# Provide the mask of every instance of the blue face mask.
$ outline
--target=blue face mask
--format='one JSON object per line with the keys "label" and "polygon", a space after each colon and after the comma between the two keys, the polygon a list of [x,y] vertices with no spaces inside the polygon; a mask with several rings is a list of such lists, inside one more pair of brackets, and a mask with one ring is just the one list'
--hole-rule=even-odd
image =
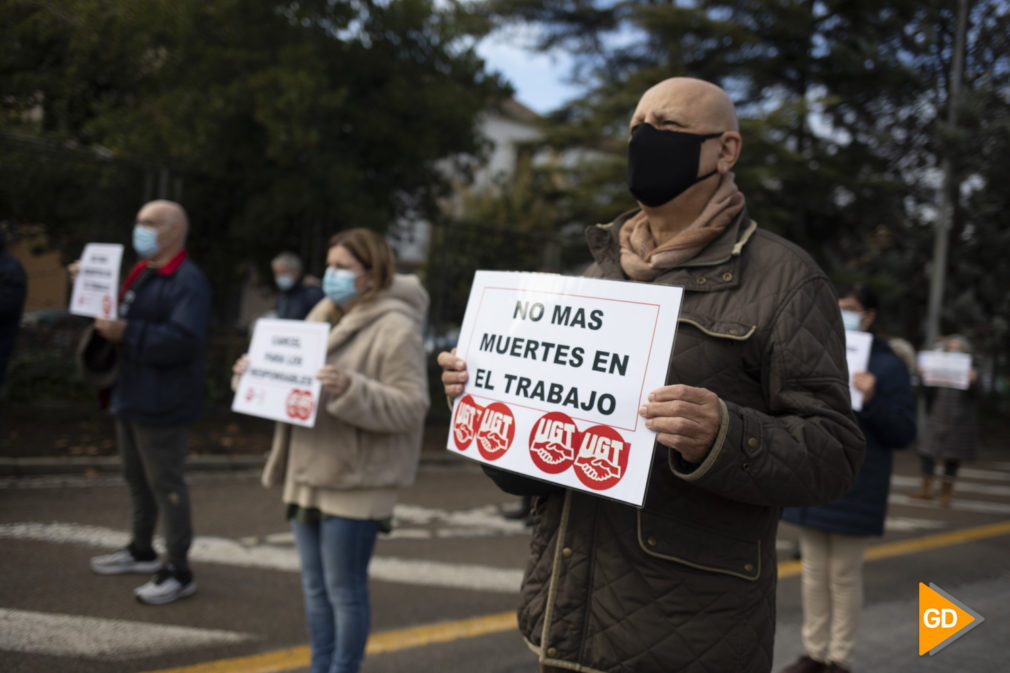
{"label": "blue face mask", "polygon": [[862,317],[861,313],[845,310],[841,310],[843,324],[846,331],[861,331],[860,325]]}
{"label": "blue face mask", "polygon": [[137,254],[143,259],[149,259],[158,253],[160,247],[157,238],[157,228],[139,224],[135,224],[133,231],[133,246]]}
{"label": "blue face mask", "polygon": [[293,277],[285,275],[275,276],[275,281],[278,288],[283,292],[290,290],[295,284],[295,280]]}
{"label": "blue face mask", "polygon": [[355,287],[356,273],[346,269],[336,269],[330,266],[325,271],[322,284],[324,293],[331,301],[340,306],[344,306],[359,295]]}

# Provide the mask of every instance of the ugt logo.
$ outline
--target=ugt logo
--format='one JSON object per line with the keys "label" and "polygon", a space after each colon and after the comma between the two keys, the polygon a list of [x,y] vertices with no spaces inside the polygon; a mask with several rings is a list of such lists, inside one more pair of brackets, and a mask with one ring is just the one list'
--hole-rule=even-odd
{"label": "ugt logo", "polygon": [[588,428],[582,432],[579,448],[574,461],[575,476],[588,488],[599,491],[605,490],[613,487],[622,479],[628,468],[630,448],[619,433],[609,426],[599,425]]}
{"label": "ugt logo", "polygon": [[919,582],[919,655],[933,655],[983,622],[985,618],[932,583],[928,586]]}
{"label": "ugt logo", "polygon": [[291,391],[287,398],[285,407],[287,415],[291,418],[306,421],[310,419],[314,410],[315,404],[311,391],[296,388]]}
{"label": "ugt logo", "polygon": [[561,412],[550,412],[539,419],[533,426],[530,433],[529,444],[530,457],[535,465],[542,471],[549,474],[558,474],[568,469],[574,463],[576,448],[581,440],[581,434],[573,420],[567,415]]}
{"label": "ugt logo", "polygon": [[458,403],[453,421],[452,436],[458,450],[463,451],[469,447],[476,434],[484,408],[476,403],[470,395],[466,395]]}
{"label": "ugt logo", "polygon": [[484,409],[476,435],[477,446],[480,453],[485,459],[491,461],[496,460],[504,456],[513,442],[515,434],[515,419],[508,406],[500,402],[495,402]]}

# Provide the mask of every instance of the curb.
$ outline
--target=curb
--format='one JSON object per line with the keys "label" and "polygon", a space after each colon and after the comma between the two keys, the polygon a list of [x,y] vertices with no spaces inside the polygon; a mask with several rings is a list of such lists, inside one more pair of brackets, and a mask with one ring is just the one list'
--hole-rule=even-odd
{"label": "curb", "polygon": [[[20,477],[100,473],[121,474],[121,468],[119,456],[88,457],[74,456],[62,457],[0,457],[0,477]],[[266,455],[240,455],[236,456],[216,455],[190,455],[187,459],[187,472],[224,472],[258,470],[265,464]],[[471,462],[445,451],[422,451],[421,463],[425,465],[445,465]]]}
{"label": "curb", "polygon": [[[66,457],[0,458],[0,476],[11,477],[94,473],[121,473],[121,463],[118,456],[100,457],[87,457],[74,456]],[[191,471],[235,471],[261,468],[265,461],[265,456],[217,456],[195,455],[187,457],[187,468]]]}

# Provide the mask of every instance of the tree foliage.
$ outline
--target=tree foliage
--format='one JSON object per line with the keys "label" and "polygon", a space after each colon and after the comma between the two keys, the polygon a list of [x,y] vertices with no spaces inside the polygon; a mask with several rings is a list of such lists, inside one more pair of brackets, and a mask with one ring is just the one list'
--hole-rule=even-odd
{"label": "tree foliage", "polygon": [[[497,76],[489,75],[472,45],[489,27],[487,20],[464,10],[458,3],[429,0],[130,0],[12,0],[0,6],[0,79],[0,130],[5,147],[18,148],[0,160],[0,219],[44,222],[71,256],[97,231],[127,236],[132,215],[168,171],[169,196],[179,197],[193,221],[190,247],[219,287],[233,287],[246,258],[263,263],[283,248],[298,250],[316,271],[322,266],[327,238],[341,228],[361,225],[385,232],[397,218],[432,216],[448,186],[434,164],[445,156],[480,150],[473,123],[477,114],[509,91]],[[26,179],[25,165],[45,175],[41,181]]]}
{"label": "tree foliage", "polygon": [[[990,353],[1010,353],[1007,332],[1010,306],[1000,288],[1010,287],[1010,271],[995,260],[1007,241],[1007,192],[999,187],[1005,179],[1010,93],[1010,10],[1005,0],[971,0],[960,123],[953,129],[946,124],[958,3],[929,0],[869,2],[846,0],[728,0],[679,2],[488,0],[486,10],[504,25],[520,23],[536,29],[538,50],[564,49],[576,56],[571,78],[587,92],[552,114],[553,129],[546,134],[555,147],[571,147],[608,138],[621,147],[636,99],[651,85],[670,76],[693,76],[718,83],[730,93],[740,112],[745,151],[736,169],[752,218],[803,246],[839,281],[862,279],[881,285],[888,309],[882,316],[884,328],[921,343],[927,299],[941,159],[951,159],[956,206],[941,332],[967,331]],[[630,198],[616,189],[600,190],[600,184],[621,185],[624,177],[619,150],[606,176],[597,171],[586,180],[595,194],[613,194],[612,215],[630,206]]]}

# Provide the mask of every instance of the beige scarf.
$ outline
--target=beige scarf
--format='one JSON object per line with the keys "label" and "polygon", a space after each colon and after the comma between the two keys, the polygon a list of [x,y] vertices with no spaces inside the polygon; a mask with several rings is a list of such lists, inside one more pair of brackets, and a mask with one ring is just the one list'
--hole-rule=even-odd
{"label": "beige scarf", "polygon": [[629,219],[622,225],[619,235],[621,250],[621,266],[631,279],[642,281],[651,281],[663,272],[692,259],[713,240],[718,237],[744,207],[745,197],[735,184],[734,173],[727,173],[722,179],[714,194],[697,218],[684,229],[660,246],[656,246],[645,212],[641,211]]}

